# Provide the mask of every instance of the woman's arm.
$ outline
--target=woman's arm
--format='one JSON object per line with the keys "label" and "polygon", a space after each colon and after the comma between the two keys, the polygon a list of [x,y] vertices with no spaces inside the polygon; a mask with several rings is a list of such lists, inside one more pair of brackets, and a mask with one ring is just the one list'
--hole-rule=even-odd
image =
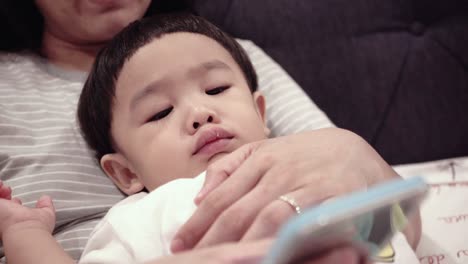
{"label": "woman's arm", "polygon": [[[13,264],[17,263],[26,264],[30,263],[39,264],[43,263],[46,264],[52,263],[69,264],[76,263],[65,252],[55,240],[48,231],[33,227],[15,230],[6,234],[5,252],[7,257],[8,263]],[[152,261],[149,261],[145,264],[211,263],[215,264],[230,263],[255,264],[260,263],[270,247],[272,239],[260,240],[236,243],[229,243],[206,248],[193,250],[178,254],[159,258]],[[350,246],[343,246],[317,256],[307,256],[303,259],[294,263],[323,264],[333,264],[337,263],[346,264],[362,264],[365,259],[361,251],[357,250]]]}
{"label": "woman's arm", "polygon": [[[194,263],[215,264],[226,263],[259,264],[267,253],[274,239],[262,239],[264,240],[247,241],[236,243],[226,243],[219,245],[206,248],[193,250],[161,258],[157,260],[148,262],[145,264],[177,264]],[[310,256],[306,254],[300,259],[294,261],[290,264],[296,263],[305,264],[362,264],[369,263],[364,252],[349,245],[341,245],[332,250],[316,255]]]}

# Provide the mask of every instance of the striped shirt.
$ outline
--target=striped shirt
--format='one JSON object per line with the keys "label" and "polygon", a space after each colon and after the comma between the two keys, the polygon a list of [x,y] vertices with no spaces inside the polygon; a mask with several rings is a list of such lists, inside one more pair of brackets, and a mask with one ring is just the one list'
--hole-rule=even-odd
{"label": "striped shirt", "polygon": [[[98,162],[94,160],[91,150],[87,147],[80,133],[76,116],[76,108],[81,89],[87,73],[66,71],[48,63],[45,59],[29,53],[15,54],[0,54],[0,179],[12,187],[14,196],[21,199],[26,206],[34,206],[36,200],[43,194],[49,194],[53,199],[56,207],[57,221],[54,236],[64,248],[74,259],[78,259],[93,228],[109,208],[124,197],[100,169]],[[327,117],[323,114],[284,70],[251,41],[239,40],[251,59],[259,78],[259,90],[265,95],[267,104],[267,124],[272,130],[272,136],[280,136],[306,130],[333,126]]]}

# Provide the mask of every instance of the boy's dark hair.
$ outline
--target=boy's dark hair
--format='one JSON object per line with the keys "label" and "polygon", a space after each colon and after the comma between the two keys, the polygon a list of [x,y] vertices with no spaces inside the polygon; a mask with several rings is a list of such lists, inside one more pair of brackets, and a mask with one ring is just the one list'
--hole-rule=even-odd
{"label": "boy's dark hair", "polygon": [[157,15],[133,22],[124,29],[104,48],[98,54],[83,88],[79,101],[77,112],[80,126],[87,144],[95,151],[95,157],[99,160],[106,154],[115,152],[113,140],[111,134],[112,109],[115,92],[115,83],[125,62],[129,60],[135,52],[155,39],[171,33],[182,32],[189,32],[204,35],[216,41],[228,51],[241,69],[249,87],[253,93],[257,88],[257,77],[254,69],[248,57],[243,49],[236,41],[221,30],[203,18],[198,16],[186,13],[176,13],[172,14]]}

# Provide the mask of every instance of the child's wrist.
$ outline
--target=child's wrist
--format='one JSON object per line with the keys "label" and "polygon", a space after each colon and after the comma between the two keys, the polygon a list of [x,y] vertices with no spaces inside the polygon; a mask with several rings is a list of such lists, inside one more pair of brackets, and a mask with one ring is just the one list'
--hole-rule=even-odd
{"label": "child's wrist", "polygon": [[43,232],[48,234],[51,235],[51,230],[45,225],[42,222],[33,220],[27,220],[29,221],[24,221],[12,224],[4,229],[2,235],[2,241],[6,241],[11,237],[15,238],[14,237],[18,238],[19,236],[23,237],[27,237],[28,234],[37,233],[41,233]]}

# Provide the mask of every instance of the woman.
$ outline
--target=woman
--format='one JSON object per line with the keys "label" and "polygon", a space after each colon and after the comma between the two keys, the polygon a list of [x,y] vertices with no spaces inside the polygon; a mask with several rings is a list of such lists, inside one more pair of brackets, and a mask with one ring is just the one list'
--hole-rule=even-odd
{"label": "woman", "polygon": [[[75,121],[75,106],[83,82],[96,54],[105,43],[130,22],[156,11],[174,8],[161,1],[140,0],[136,1],[119,1],[79,0],[71,1],[37,0],[33,3],[25,3],[11,0],[3,2],[2,17],[8,18],[2,25],[12,33],[9,42],[2,43],[2,50],[16,51],[0,55],[0,169],[0,178],[14,188],[14,193],[27,204],[32,204],[42,193],[53,196],[57,210],[56,238],[69,254],[78,259],[89,233],[106,210],[123,197],[101,172],[83,142]],[[205,193],[201,198],[199,210],[181,231],[174,245],[175,249],[210,246],[222,242],[243,240],[254,240],[273,234],[284,220],[294,214],[289,205],[277,199],[280,195],[288,195],[302,207],[397,176],[391,169],[363,140],[349,132],[332,129],[294,135],[247,146],[222,163],[215,164],[209,170]],[[327,118],[314,106],[292,80],[256,46],[249,42],[241,42],[253,61],[259,75],[260,87],[271,103],[268,107],[272,118],[269,123],[274,135],[282,135],[331,125]],[[225,224],[231,215],[241,215],[244,223],[226,229]],[[239,189],[237,196],[227,197],[221,195],[226,188]],[[243,253],[235,244],[230,246],[234,253]],[[277,122],[288,116],[288,125]],[[218,188],[214,188],[227,176],[231,176]],[[240,188],[244,183],[252,183],[250,188]],[[187,254],[201,254],[207,251],[193,251]],[[223,252],[217,246],[210,251]]]}

